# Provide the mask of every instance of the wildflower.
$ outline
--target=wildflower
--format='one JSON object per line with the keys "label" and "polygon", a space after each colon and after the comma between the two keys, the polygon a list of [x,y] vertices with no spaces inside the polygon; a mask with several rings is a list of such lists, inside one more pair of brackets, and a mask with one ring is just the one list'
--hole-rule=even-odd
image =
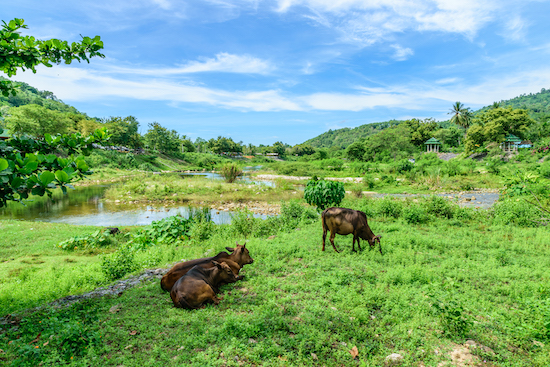
{"label": "wildflower", "polygon": [[35,346],[36,349],[40,348],[38,347],[40,346]]}

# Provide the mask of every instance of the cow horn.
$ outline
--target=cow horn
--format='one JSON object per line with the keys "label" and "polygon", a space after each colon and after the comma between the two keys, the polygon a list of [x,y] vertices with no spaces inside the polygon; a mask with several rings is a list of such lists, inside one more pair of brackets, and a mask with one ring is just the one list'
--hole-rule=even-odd
{"label": "cow horn", "polygon": [[221,267],[221,264],[216,261],[212,261],[212,264],[219,268]]}

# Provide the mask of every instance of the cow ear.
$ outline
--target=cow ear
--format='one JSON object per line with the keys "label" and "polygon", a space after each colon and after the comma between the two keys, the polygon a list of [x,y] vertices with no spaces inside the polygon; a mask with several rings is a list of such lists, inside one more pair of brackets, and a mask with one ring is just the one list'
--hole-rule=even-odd
{"label": "cow ear", "polygon": [[221,268],[221,264],[216,261],[212,261],[212,264],[219,268]]}
{"label": "cow ear", "polygon": [[226,247],[226,248],[229,252],[233,252],[234,250],[234,248]]}

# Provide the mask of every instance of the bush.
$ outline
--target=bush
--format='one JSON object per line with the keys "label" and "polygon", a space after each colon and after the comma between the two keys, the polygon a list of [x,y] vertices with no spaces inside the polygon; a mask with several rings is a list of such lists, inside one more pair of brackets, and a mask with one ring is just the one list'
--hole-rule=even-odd
{"label": "bush", "polygon": [[387,217],[399,218],[402,212],[403,208],[403,204],[401,200],[392,198],[389,196],[385,196],[384,198],[378,201],[378,208],[377,212],[381,215]]}
{"label": "bush", "polygon": [[106,247],[112,245],[114,241],[114,236],[112,236],[108,230],[98,230],[93,233],[89,235],[81,236],[76,236],[64,241],[57,244],[56,247],[69,251],[81,249],[93,249],[97,248]]}
{"label": "bush", "polygon": [[109,255],[103,257],[101,263],[101,268],[103,273],[108,280],[116,280],[121,278],[125,275],[137,269],[137,264],[134,257],[135,250],[128,245],[124,245],[113,253]]}
{"label": "bush", "polygon": [[308,204],[317,206],[319,209],[323,210],[328,207],[333,206],[338,206],[345,196],[345,192],[343,183],[335,181],[318,180],[312,179],[307,184],[304,193],[304,198]]}
{"label": "bush", "polygon": [[232,220],[231,221],[231,226],[234,232],[238,235],[243,236],[246,238],[253,234],[256,226],[256,221],[254,217],[252,212],[246,208],[237,211],[231,215]]}
{"label": "bush", "polygon": [[371,190],[372,189],[376,186],[376,183],[373,177],[367,174],[363,177],[362,181],[365,187]]}
{"label": "bush", "polygon": [[495,223],[505,225],[514,224],[526,227],[533,227],[537,226],[537,221],[541,219],[540,211],[534,206],[522,199],[508,198],[509,199],[499,200],[494,206],[492,212]]}
{"label": "bush", "polygon": [[284,229],[291,230],[297,228],[301,220],[302,216],[304,212],[304,207],[300,204],[298,200],[289,200],[289,202],[281,201],[281,216],[280,216]]}
{"label": "bush", "polygon": [[408,224],[417,224],[426,223],[428,216],[426,210],[421,206],[416,204],[412,204],[407,206],[403,209],[402,215],[405,220]]}
{"label": "bush", "polygon": [[215,230],[215,224],[211,219],[210,212],[207,207],[205,211],[199,211],[192,213],[192,217],[193,222],[191,225],[189,233],[192,239],[199,241],[204,241],[210,238]]}
{"label": "bush", "polygon": [[399,173],[404,173],[412,170],[414,166],[409,160],[402,160],[397,164],[396,171]]}
{"label": "bush", "polygon": [[133,237],[130,243],[134,244],[134,248],[139,249],[143,249],[157,243],[164,242],[171,243],[177,240],[182,240],[189,237],[191,226],[193,222],[193,218],[186,219],[179,215],[168,217],[158,221],[154,221],[151,225],[139,231]]}
{"label": "bush", "polygon": [[424,206],[427,213],[433,215],[437,217],[445,218],[449,219],[452,218],[457,207],[458,206],[445,198],[440,196],[432,195],[424,201]]}
{"label": "bush", "polygon": [[222,166],[221,170],[221,174],[224,178],[227,183],[232,183],[236,180],[238,176],[242,175],[242,170],[234,163],[227,163]]}

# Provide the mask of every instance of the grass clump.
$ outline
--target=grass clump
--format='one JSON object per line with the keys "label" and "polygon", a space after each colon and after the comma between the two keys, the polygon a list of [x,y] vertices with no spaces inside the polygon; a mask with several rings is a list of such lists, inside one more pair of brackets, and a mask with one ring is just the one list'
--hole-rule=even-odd
{"label": "grass clump", "polygon": [[221,167],[220,172],[220,173],[224,178],[226,183],[233,183],[241,174],[242,176],[242,171],[239,166],[238,166],[234,163],[226,163]]}

